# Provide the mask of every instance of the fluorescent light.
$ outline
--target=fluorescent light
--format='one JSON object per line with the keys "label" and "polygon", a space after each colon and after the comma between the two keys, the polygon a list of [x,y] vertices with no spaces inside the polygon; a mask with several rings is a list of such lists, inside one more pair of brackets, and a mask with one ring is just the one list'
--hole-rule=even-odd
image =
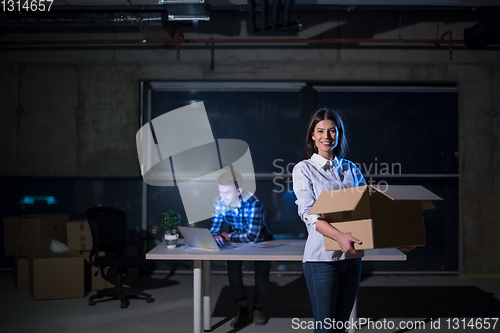
{"label": "fluorescent light", "polygon": [[181,15],[170,15],[169,13],[168,17],[168,21],[210,21],[210,18],[207,16],[201,16]]}
{"label": "fluorescent light", "polygon": [[206,1],[204,0],[159,0],[159,4],[161,5],[166,4],[188,4],[203,3]]}
{"label": "fluorescent light", "polygon": [[[164,5],[168,13],[168,21],[210,21],[206,4],[202,3],[183,3],[177,4],[165,3]],[[160,1],[166,1],[162,0]]]}

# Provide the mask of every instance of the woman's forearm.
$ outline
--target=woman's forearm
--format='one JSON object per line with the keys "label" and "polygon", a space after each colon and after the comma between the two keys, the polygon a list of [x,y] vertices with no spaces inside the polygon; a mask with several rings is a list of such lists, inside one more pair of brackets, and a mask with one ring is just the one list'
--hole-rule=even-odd
{"label": "woman's forearm", "polygon": [[328,221],[318,219],[316,222],[316,230],[323,235],[332,239],[338,241],[342,234],[342,232],[327,222]]}
{"label": "woman's forearm", "polygon": [[352,254],[357,253],[353,246],[353,242],[359,244],[363,243],[361,241],[349,235],[344,234],[339,230],[331,225],[327,221],[321,220],[316,220],[316,230],[323,235],[332,239],[338,242],[342,252],[348,252]]}

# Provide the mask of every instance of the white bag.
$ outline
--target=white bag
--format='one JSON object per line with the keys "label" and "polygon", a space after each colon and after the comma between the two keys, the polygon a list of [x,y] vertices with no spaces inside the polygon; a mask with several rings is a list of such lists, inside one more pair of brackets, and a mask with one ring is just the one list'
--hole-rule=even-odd
{"label": "white bag", "polygon": [[57,240],[53,239],[50,246],[50,252],[67,252],[68,250],[68,246],[65,244]]}

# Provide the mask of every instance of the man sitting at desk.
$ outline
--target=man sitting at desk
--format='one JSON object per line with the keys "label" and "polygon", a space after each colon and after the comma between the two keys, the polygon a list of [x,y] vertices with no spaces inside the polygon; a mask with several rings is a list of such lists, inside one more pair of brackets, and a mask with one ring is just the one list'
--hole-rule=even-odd
{"label": "man sitting at desk", "polygon": [[[210,231],[219,245],[227,242],[242,243],[254,243],[271,240],[273,236],[269,229],[269,224],[263,204],[259,200],[254,194],[243,190],[243,181],[242,176],[234,170],[235,179],[233,179],[232,172],[228,171],[219,176],[219,195],[214,202],[213,224]],[[227,264],[229,282],[235,303],[238,307],[237,317],[230,323],[233,328],[242,328],[249,323],[248,309],[249,305],[243,281],[243,275],[242,271],[243,261],[235,261],[229,260]],[[270,261],[254,261],[255,269],[255,287],[253,301],[253,321],[255,325],[265,325],[266,319],[262,311],[267,295],[269,285]],[[224,221],[229,227],[229,233],[220,231]]]}

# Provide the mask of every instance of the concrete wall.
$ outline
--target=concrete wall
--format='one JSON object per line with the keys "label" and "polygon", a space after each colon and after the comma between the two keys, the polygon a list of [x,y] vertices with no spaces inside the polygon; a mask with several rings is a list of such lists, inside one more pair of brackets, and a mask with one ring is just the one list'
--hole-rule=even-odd
{"label": "concrete wall", "polygon": [[[455,49],[451,61],[446,48],[432,49],[369,46],[365,48],[314,48],[310,47],[268,48],[216,48],[215,53],[215,70],[210,70],[210,50],[202,48],[182,48],[180,60],[175,60],[175,49],[133,50],[118,49],[39,51],[0,51],[0,93],[2,121],[0,125],[0,176],[55,176],[72,177],[101,176],[106,177],[139,176],[135,144],[135,133],[138,127],[139,109],[139,80],[257,80],[298,81],[309,80],[366,83],[400,82],[405,83],[459,83],[460,258],[460,272],[463,277],[500,277],[500,244],[497,239],[500,235],[500,121],[498,115],[500,107],[500,51],[474,51]],[[437,22],[406,26],[402,31],[403,38],[434,38],[450,28],[456,38],[461,38],[463,28],[472,25],[468,22],[448,24]],[[300,37],[309,37],[332,27],[316,26],[305,30]],[[398,30],[394,29],[378,34],[373,38],[397,38]],[[217,35],[197,35],[193,33],[184,36],[197,38],[220,37]],[[54,35],[49,38],[68,38]],[[246,37],[242,28],[241,37]]]}
{"label": "concrete wall", "polygon": [[28,64],[1,65],[2,78],[1,82],[0,97],[2,101],[2,135],[0,176],[83,176],[105,177],[139,176],[136,157],[135,140],[135,133],[138,127],[138,73],[133,69],[137,66],[105,65],[46,64]]}

